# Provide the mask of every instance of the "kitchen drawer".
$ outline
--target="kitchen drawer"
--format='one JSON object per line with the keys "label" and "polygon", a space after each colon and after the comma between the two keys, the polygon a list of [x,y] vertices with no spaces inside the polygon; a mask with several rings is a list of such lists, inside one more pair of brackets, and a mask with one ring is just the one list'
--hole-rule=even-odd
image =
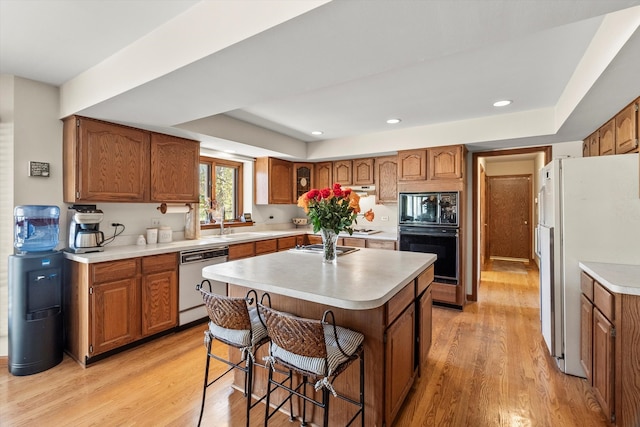
{"label": "kitchen drawer", "polygon": [[433,299],[442,302],[450,304],[460,305],[459,301],[458,303],[457,290],[458,286],[450,284],[446,284],[434,283],[432,289],[432,293]]}
{"label": "kitchen drawer", "polygon": [[415,288],[413,284],[410,284],[406,286],[391,299],[387,303],[387,326],[391,324],[403,311],[406,307],[414,301],[415,297]]}
{"label": "kitchen drawer", "polygon": [[432,265],[417,277],[416,282],[416,296],[419,296],[423,291],[427,289],[429,285],[433,282],[434,278],[434,266]]}
{"label": "kitchen drawer", "polygon": [[255,254],[258,255],[276,252],[277,250],[278,243],[276,239],[270,239],[272,240],[255,241]]}
{"label": "kitchen drawer", "polygon": [[604,288],[601,284],[594,280],[594,303],[597,308],[606,316],[609,321],[614,322],[614,295]]}
{"label": "kitchen drawer", "polygon": [[111,281],[134,277],[138,272],[138,262],[139,258],[132,258],[129,259],[99,263],[91,265],[91,278],[90,282],[94,284]]}
{"label": "kitchen drawer", "polygon": [[581,276],[580,283],[582,293],[591,301],[593,301],[594,285],[594,280],[587,274],[585,272],[581,272]]}
{"label": "kitchen drawer", "polygon": [[366,243],[365,239],[348,237],[344,237],[343,240],[343,244],[344,246],[353,247],[365,248],[366,244]]}
{"label": "kitchen drawer", "polygon": [[229,246],[228,260],[232,260],[249,257],[255,256],[255,246],[254,242],[249,242],[247,243],[235,244]]}
{"label": "kitchen drawer", "polygon": [[377,240],[367,239],[366,242],[366,247],[369,248],[384,249],[391,250],[395,250],[396,248],[396,243],[395,241],[387,240]]}
{"label": "kitchen drawer", "polygon": [[322,237],[318,235],[308,235],[307,240],[308,238],[308,244],[322,244]]}
{"label": "kitchen drawer", "polygon": [[142,257],[142,270],[143,274],[147,274],[164,271],[171,270],[176,270],[178,266],[178,262],[177,253],[173,252],[175,253],[170,253],[152,256]]}
{"label": "kitchen drawer", "polygon": [[287,237],[277,238],[278,251],[282,251],[290,249],[295,247],[296,245],[296,236],[291,236]]}

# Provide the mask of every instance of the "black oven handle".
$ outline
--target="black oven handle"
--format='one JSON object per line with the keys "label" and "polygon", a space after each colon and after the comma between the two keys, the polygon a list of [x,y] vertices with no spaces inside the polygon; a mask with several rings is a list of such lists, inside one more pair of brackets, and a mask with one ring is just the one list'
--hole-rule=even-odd
{"label": "black oven handle", "polygon": [[441,233],[430,231],[406,231],[402,230],[404,231],[400,231],[400,235],[424,236],[439,237],[458,237],[459,235],[458,231],[452,232],[448,231],[439,232]]}

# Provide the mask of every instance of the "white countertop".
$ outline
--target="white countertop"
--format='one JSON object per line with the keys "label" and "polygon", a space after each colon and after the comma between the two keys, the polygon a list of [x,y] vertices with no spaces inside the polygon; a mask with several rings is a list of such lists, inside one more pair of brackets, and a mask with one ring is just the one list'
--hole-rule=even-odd
{"label": "white countertop", "polygon": [[286,251],[209,266],[203,269],[203,277],[211,279],[248,287],[258,291],[274,293],[345,309],[360,310],[370,309],[382,306],[420,273],[436,261],[436,256],[432,254],[394,251],[379,249],[359,249],[358,251],[339,256],[336,265],[324,264],[319,253],[311,253]]}
{"label": "white countertop", "polygon": [[640,296],[640,265],[612,264],[608,263],[586,262],[579,262],[579,267],[605,287],[610,291],[621,294],[636,295]]}
{"label": "white countertop", "polygon": [[[232,233],[224,236],[214,235],[205,236],[195,240],[183,240],[166,243],[161,243],[144,245],[106,246],[102,252],[78,254],[64,252],[65,258],[74,261],[84,263],[94,263],[167,253],[187,250],[229,245],[233,244],[306,234],[312,234],[306,229],[289,229],[288,230],[266,231],[255,231]],[[355,235],[351,237],[385,240],[396,240],[396,233],[383,232],[369,235]]]}

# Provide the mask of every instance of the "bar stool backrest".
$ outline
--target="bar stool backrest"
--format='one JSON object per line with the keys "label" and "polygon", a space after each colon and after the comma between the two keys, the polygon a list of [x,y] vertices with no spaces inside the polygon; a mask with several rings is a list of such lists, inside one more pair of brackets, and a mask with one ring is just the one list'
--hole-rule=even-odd
{"label": "bar stool backrest", "polygon": [[278,311],[259,303],[259,311],[262,319],[264,319],[268,334],[274,343],[285,350],[298,355],[307,357],[326,358],[327,354],[323,323],[319,320],[302,318],[286,313]]}
{"label": "bar stool backrest", "polygon": [[203,298],[210,320],[218,326],[229,329],[238,330],[251,330],[251,323],[248,311],[246,298],[232,298],[207,292],[201,289]]}

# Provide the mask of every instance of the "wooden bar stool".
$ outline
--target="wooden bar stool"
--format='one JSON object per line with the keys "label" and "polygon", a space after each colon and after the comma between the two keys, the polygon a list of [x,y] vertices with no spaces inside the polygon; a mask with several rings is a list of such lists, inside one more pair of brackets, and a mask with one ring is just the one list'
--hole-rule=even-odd
{"label": "wooden bar stool", "polygon": [[[267,360],[270,365],[266,398],[265,427],[271,417],[287,400],[291,402],[293,395],[297,396],[303,400],[302,426],[306,426],[306,403],[309,402],[325,410],[323,425],[327,427],[329,418],[329,399],[331,394],[356,406],[358,410],[346,425],[351,425],[360,414],[362,427],[365,425],[364,382],[364,355],[363,344],[364,336],[360,333],[336,325],[332,310],[324,311],[322,320],[302,318],[270,308],[270,298],[268,294],[264,294],[258,307],[260,318],[264,322],[271,341]],[[333,381],[356,359],[360,359],[360,385],[359,402],[339,394],[333,388]],[[270,394],[279,387],[288,392],[288,397],[270,413]],[[281,382],[272,379],[276,363],[288,369],[288,377]],[[322,389],[322,402],[306,396],[307,384],[313,383],[316,391]],[[302,382],[294,388],[290,380],[294,372],[302,376]],[[268,301],[268,306],[264,304],[265,296]],[[284,384],[289,380],[289,386]]]}
{"label": "wooden bar stool", "polygon": [[[211,286],[209,280],[204,280],[197,288],[201,293],[210,319],[208,329],[204,332],[205,336],[204,342],[207,349],[207,353],[201,409],[198,423],[200,427],[203,415],[207,388],[233,369],[237,369],[245,373],[244,394],[247,399],[246,416],[246,426],[249,427],[250,410],[266,397],[264,396],[252,404],[253,369],[255,364],[255,353],[260,346],[269,341],[265,326],[260,319],[255,305],[257,301],[257,295],[254,290],[250,290],[245,298],[232,298],[211,293]],[[237,349],[241,352],[241,360],[237,364],[212,352],[212,341],[217,340]],[[229,366],[227,370],[212,381],[208,381],[210,362],[212,358]],[[205,283],[209,283],[209,292],[202,289]]]}

